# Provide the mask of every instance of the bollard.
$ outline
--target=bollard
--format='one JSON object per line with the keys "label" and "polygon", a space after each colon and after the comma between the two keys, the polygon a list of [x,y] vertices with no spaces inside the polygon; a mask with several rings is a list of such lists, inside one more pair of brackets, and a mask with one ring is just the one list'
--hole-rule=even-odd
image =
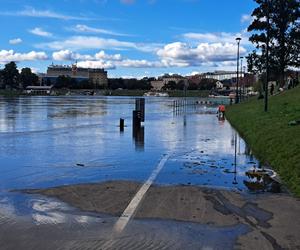
{"label": "bollard", "polygon": [[133,119],[132,121],[133,125],[133,129],[140,128],[141,126],[141,111],[134,110],[133,113]]}
{"label": "bollard", "polygon": [[124,119],[120,118],[120,131],[123,132],[124,130]]}

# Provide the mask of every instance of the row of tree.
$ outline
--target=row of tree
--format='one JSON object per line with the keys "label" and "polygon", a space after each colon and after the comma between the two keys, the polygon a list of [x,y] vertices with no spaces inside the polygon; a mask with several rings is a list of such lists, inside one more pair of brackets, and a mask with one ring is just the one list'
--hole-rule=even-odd
{"label": "row of tree", "polygon": [[4,88],[17,89],[21,88],[25,88],[30,85],[37,85],[39,80],[37,75],[32,72],[30,68],[23,68],[20,73],[17,68],[17,66],[15,62],[11,62],[7,64],[6,64],[4,68],[5,69],[0,70],[0,79]]}
{"label": "row of tree", "polygon": [[252,14],[253,20],[248,28],[248,32],[251,32],[250,41],[257,47],[247,58],[248,68],[249,72],[262,75],[264,76],[266,72],[267,58],[269,62],[269,72],[270,80],[275,80],[279,79],[280,86],[285,85],[285,73],[288,68],[300,67],[300,0],[253,0],[259,5],[254,10]]}
{"label": "row of tree", "polygon": [[183,80],[177,82],[173,81],[169,81],[168,83],[164,85],[162,89],[165,90],[184,90],[185,88],[188,90],[211,90],[215,88],[217,80],[213,79],[208,79],[204,78],[197,82],[191,81],[189,81],[187,82]]}

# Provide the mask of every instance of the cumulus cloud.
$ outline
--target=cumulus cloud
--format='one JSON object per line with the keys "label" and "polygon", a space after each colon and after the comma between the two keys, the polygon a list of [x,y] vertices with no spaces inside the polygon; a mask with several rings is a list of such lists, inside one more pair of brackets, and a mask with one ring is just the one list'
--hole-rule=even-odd
{"label": "cumulus cloud", "polygon": [[96,61],[92,61],[86,60],[88,61],[79,61],[77,64],[78,67],[89,68],[100,68],[111,69],[115,69],[116,67],[112,62],[101,60]]}
{"label": "cumulus cloud", "polygon": [[88,67],[92,68],[101,67],[108,69],[113,69],[117,67],[132,68],[144,68],[165,67],[161,62],[157,61],[139,60],[125,59],[124,60],[120,54],[116,54],[110,55],[111,54],[106,54],[103,50],[93,55],[85,55],[81,54],[68,50],[62,50],[53,53],[52,56],[54,60],[59,61],[70,61],[79,60],[78,65],[81,67]]}
{"label": "cumulus cloud", "polygon": [[[201,43],[194,47],[189,46],[187,43],[177,42],[168,44],[162,49],[160,49],[157,53],[163,63],[168,66],[180,67],[197,66],[203,65],[203,63],[212,62],[216,62],[231,61],[235,60],[236,54],[236,45],[228,43],[211,43],[213,44],[205,43]],[[240,48],[241,54],[246,53],[246,49],[242,47]]]}
{"label": "cumulus cloud", "polygon": [[110,55],[105,53],[103,50],[99,52],[94,55],[85,55],[73,52],[74,51],[68,50],[60,50],[62,51],[57,51],[52,54],[53,59],[59,61],[65,61],[84,60],[107,60],[118,61],[122,59],[121,55],[119,54]]}
{"label": "cumulus cloud", "polygon": [[22,39],[20,38],[17,38],[9,40],[9,44],[14,45],[16,45],[22,43]]}
{"label": "cumulus cloud", "polygon": [[13,50],[1,50],[0,53],[0,62],[21,61],[26,61],[43,60],[47,60],[48,58],[47,54],[44,52],[39,52],[33,51],[26,53],[18,53]]}
{"label": "cumulus cloud", "polygon": [[29,32],[35,35],[45,37],[52,37],[53,35],[53,34],[42,29],[43,28],[36,27],[36,28],[29,30]]}

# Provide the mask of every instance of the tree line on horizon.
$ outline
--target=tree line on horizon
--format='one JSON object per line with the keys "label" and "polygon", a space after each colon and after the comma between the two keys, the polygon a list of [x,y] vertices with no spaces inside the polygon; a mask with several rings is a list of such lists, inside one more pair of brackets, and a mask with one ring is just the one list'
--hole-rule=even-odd
{"label": "tree line on horizon", "polygon": [[[85,80],[79,81],[71,77],[62,75],[63,76],[58,76],[54,83],[49,80],[51,79],[42,79],[40,83],[39,78],[30,68],[22,68],[20,73],[15,62],[10,62],[5,65],[4,69],[0,70],[0,78],[2,85],[2,87],[0,83],[0,88],[13,89],[24,89],[28,86],[32,86],[45,85],[49,86],[54,84],[55,88],[62,89],[60,88],[81,89],[94,89],[95,85],[89,80]],[[120,89],[137,90],[152,90],[151,82],[157,79],[153,77],[145,77],[141,79],[136,79],[112,78],[108,79],[108,84],[107,88],[112,90]],[[187,90],[209,90],[214,89],[217,80],[204,78],[200,80],[196,83],[191,81],[187,86]],[[185,82],[182,80],[178,82],[173,81],[169,81],[163,88],[163,90],[184,90],[185,86]],[[102,86],[98,86],[99,90],[107,87]]]}

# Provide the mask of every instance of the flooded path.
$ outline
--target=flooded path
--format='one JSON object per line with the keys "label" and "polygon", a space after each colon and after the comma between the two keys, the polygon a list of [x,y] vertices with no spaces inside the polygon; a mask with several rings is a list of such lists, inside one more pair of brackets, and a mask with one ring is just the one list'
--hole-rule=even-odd
{"label": "flooded path", "polygon": [[[288,203],[294,213],[300,212],[298,201],[287,195],[250,194],[246,184],[249,179],[245,172],[261,168],[260,164],[251,153],[250,149],[226,120],[219,120],[216,115],[216,107],[203,105],[189,107],[181,112],[173,112],[172,105],[174,98],[146,98],[146,117],[144,125],[136,134],[132,130],[132,112],[135,107],[135,99],[128,97],[22,97],[11,99],[0,99],[0,241],[5,249],[39,249],[45,240],[49,249],[229,249],[239,246],[242,250],[257,245],[279,249],[280,245],[299,247],[298,233],[282,233],[276,228],[280,225],[283,231],[290,226],[289,215],[280,214]],[[114,227],[128,206],[130,213],[125,215],[130,217],[121,233],[115,233]],[[120,117],[125,119],[125,128],[123,133],[118,126]],[[129,206],[140,189],[142,195],[137,196],[133,206]],[[168,155],[162,166],[159,161]],[[190,103],[198,100],[189,98]],[[277,207],[269,206],[277,202]],[[23,235],[18,240],[15,235]]]}

